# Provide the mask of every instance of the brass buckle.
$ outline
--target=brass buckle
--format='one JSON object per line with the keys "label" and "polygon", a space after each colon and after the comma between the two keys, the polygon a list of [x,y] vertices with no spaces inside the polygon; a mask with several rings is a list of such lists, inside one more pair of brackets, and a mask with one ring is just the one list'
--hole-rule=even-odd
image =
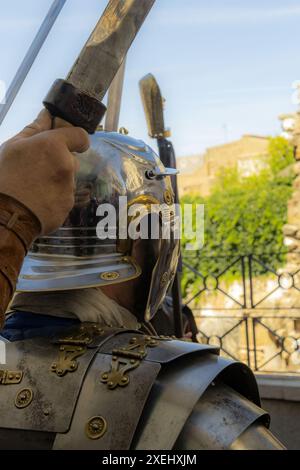
{"label": "brass buckle", "polygon": [[22,380],[23,376],[23,372],[21,371],[14,371],[4,370],[0,370],[0,385],[7,385],[20,384]]}
{"label": "brass buckle", "polygon": [[76,359],[86,353],[88,346],[92,344],[96,338],[102,335],[105,331],[97,324],[93,324],[87,323],[80,326],[79,331],[66,337],[56,340],[55,343],[59,345],[59,357],[51,366],[50,370],[55,373],[60,377],[62,377],[69,373],[75,372],[78,368],[78,362]]}
{"label": "brass buckle", "polygon": [[112,359],[111,370],[102,374],[101,382],[108,385],[108,389],[113,390],[119,386],[124,387],[128,385],[130,381],[129,376],[126,374],[130,371],[136,368],[140,365],[140,361],[138,360],[121,357],[113,356]]}
{"label": "brass buckle", "polygon": [[104,330],[97,324],[83,323],[80,327],[78,332],[57,340],[55,343],[61,345],[87,346],[91,344],[95,339],[103,334]]}
{"label": "brass buckle", "polygon": [[51,371],[55,373],[60,377],[65,376],[69,372],[75,372],[78,367],[78,363],[76,359],[81,356],[87,351],[87,347],[68,345],[60,346],[60,350],[58,360],[51,365]]}
{"label": "brass buckle", "polygon": [[111,367],[110,371],[103,373],[101,377],[101,382],[107,385],[110,390],[115,390],[118,386],[123,387],[129,385],[130,381],[128,374],[129,371],[136,369],[140,365],[142,360],[145,359],[148,353],[148,347],[155,347],[159,344],[157,338],[141,335],[140,335],[131,339],[128,346],[118,349],[114,349],[112,353],[113,354]]}
{"label": "brass buckle", "polygon": [[132,359],[142,360],[146,357],[148,352],[147,349],[149,347],[154,347],[158,345],[158,342],[156,338],[149,336],[140,335],[131,339],[128,346],[120,349],[113,350],[113,354],[122,357]]}

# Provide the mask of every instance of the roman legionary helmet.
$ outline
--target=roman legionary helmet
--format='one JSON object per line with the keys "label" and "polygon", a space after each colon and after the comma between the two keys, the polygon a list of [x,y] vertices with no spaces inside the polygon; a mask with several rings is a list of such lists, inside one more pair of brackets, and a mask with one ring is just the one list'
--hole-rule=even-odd
{"label": "roman legionary helmet", "polygon": [[[174,278],[179,254],[178,225],[176,221],[176,210],[164,210],[173,207],[174,199],[170,177],[174,170],[166,169],[152,149],[141,141],[116,133],[98,132],[91,137],[91,147],[87,152],[79,156],[81,167],[76,179],[75,205],[64,225],[56,233],[37,239],[25,260],[19,279],[17,290],[21,292],[34,292],[71,290],[122,283],[140,277],[143,281],[144,303],[143,312],[147,321],[154,316]],[[127,228],[135,216],[124,217],[124,205],[128,210],[135,205],[141,206],[140,216],[147,217],[151,227],[153,213],[161,206],[165,208],[156,219],[160,227],[159,236],[134,241],[127,237]],[[104,237],[99,227],[103,227],[111,205],[115,208],[116,217],[111,220],[108,229],[109,237]],[[124,222],[126,226],[125,236],[119,237],[122,223],[124,235]],[[124,204],[121,218],[120,204]]]}

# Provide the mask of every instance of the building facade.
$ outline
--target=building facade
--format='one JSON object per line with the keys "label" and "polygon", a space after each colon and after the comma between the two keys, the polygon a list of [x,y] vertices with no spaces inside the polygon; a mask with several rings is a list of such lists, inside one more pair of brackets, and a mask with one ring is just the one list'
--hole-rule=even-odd
{"label": "building facade", "polygon": [[[198,194],[202,196],[206,196],[210,194],[211,190],[223,168],[236,168],[241,175],[246,177],[259,172],[265,165],[265,158],[268,153],[269,138],[267,137],[252,135],[244,135],[241,139],[222,145],[209,148],[203,157],[199,156],[197,160],[201,163],[197,165],[189,162],[181,173],[178,178],[179,190],[181,196],[188,194]],[[181,170],[185,158],[181,158],[179,168]],[[196,157],[193,157],[195,162]]]}

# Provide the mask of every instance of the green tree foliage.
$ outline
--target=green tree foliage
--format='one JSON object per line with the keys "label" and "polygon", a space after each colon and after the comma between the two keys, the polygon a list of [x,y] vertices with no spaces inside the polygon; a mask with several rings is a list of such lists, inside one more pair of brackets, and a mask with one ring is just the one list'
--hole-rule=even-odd
{"label": "green tree foliage", "polygon": [[278,136],[280,137],[271,138],[269,142],[269,154],[267,158],[267,163],[268,163],[273,176],[276,178],[280,173],[283,170],[290,166],[294,164],[294,150],[293,146],[289,144],[285,138]]}
{"label": "green tree foliage", "polygon": [[[292,192],[293,173],[286,170],[291,168],[294,161],[292,146],[282,137],[270,138],[269,147],[269,152],[263,168],[260,173],[241,178],[236,169],[223,169],[209,197],[205,198],[198,196],[187,196],[182,199],[182,203],[205,204],[205,240],[203,249],[198,252],[187,252],[188,262],[204,276],[209,274],[218,275],[233,262],[240,255],[259,254],[260,259],[276,268],[282,261],[284,255],[279,255],[284,251],[282,226],[287,222],[287,204]],[[195,282],[195,275],[186,269],[183,278],[183,285],[184,291]],[[240,264],[232,266],[227,272],[228,276],[240,277]],[[260,274],[260,269],[257,265],[255,274]],[[188,241],[183,239],[183,249]],[[198,278],[198,284],[202,281]]]}

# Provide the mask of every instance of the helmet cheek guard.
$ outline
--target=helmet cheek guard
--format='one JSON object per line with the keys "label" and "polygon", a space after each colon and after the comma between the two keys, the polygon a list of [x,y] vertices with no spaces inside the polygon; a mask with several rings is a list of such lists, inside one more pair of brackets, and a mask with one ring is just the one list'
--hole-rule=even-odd
{"label": "helmet cheek guard", "polygon": [[[37,240],[25,259],[17,287],[18,292],[40,292],[73,290],[117,284],[139,278],[143,284],[140,305],[146,320],[150,320],[155,314],[162,301],[175,275],[179,252],[179,240],[175,238],[176,229],[174,212],[162,218],[159,214],[160,237],[134,241],[128,236],[130,223],[133,219],[128,215],[135,204],[142,208],[145,215],[160,211],[159,207],[171,207],[174,201],[170,178],[166,176],[167,172],[155,152],[142,142],[116,133],[99,132],[91,136],[91,147],[86,153],[79,156],[80,170],[77,176],[75,199],[75,204],[65,223],[57,232]],[[153,179],[148,175],[156,175]]]}

